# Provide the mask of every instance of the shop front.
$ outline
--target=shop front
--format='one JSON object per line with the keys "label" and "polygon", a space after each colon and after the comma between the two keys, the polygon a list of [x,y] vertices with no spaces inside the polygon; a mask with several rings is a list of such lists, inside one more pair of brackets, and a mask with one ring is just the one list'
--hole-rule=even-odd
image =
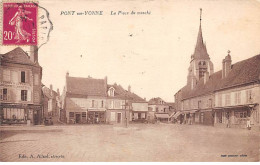
{"label": "shop front", "polygon": [[105,123],[106,121],[106,110],[104,109],[88,109],[84,111],[72,111],[68,113],[68,123],[71,124],[96,124]]}
{"label": "shop front", "polygon": [[15,104],[2,104],[0,108],[0,124],[2,125],[6,124],[10,125],[15,124],[20,124],[37,125],[42,124],[42,113],[41,106],[39,105],[33,105]]}
{"label": "shop front", "polygon": [[140,123],[145,122],[147,122],[147,113],[149,112],[145,111],[132,111],[131,114],[132,119],[131,117],[132,120],[130,121],[137,122],[142,122]]}
{"label": "shop front", "polygon": [[104,111],[88,111],[87,114],[87,123],[90,124],[98,124],[105,123],[106,121],[106,112]]}
{"label": "shop front", "polygon": [[198,110],[190,110],[188,111],[182,111],[182,115],[181,113],[179,120],[180,118],[180,123],[183,124],[189,124],[191,125],[195,123],[195,112]]}
{"label": "shop front", "polygon": [[212,109],[202,109],[204,110],[200,110],[198,114],[199,114],[199,122],[200,124],[213,126],[214,124],[214,113]]}
{"label": "shop front", "polygon": [[168,113],[157,113],[156,112],[155,117],[158,123],[159,120],[159,122],[163,122],[168,123],[170,121],[170,117]]}
{"label": "shop front", "polygon": [[215,108],[215,117],[214,122],[215,126],[235,127],[242,128],[246,128],[247,121],[250,120],[252,124],[254,120],[253,119],[252,113],[254,113],[254,105],[253,105],[250,107],[249,105],[245,105],[243,106],[236,106],[220,108]]}

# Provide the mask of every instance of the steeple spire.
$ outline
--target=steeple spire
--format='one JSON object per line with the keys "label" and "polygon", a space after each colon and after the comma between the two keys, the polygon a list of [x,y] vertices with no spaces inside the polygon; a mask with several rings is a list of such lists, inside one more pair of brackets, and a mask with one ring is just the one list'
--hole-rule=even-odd
{"label": "steeple spire", "polygon": [[199,32],[198,34],[196,47],[202,44],[203,45],[204,45],[203,41],[202,32],[201,24],[202,16],[202,8],[200,8],[200,19]]}
{"label": "steeple spire", "polygon": [[200,8],[200,25],[201,27],[201,23],[202,17],[201,19],[202,13],[202,8]]}
{"label": "steeple spire", "polygon": [[200,7],[200,21],[199,30],[197,38],[197,41],[195,49],[193,56],[193,58],[201,59],[202,58],[209,58],[209,56],[207,52],[206,47],[203,41],[202,30],[201,26],[202,14],[202,10]]}

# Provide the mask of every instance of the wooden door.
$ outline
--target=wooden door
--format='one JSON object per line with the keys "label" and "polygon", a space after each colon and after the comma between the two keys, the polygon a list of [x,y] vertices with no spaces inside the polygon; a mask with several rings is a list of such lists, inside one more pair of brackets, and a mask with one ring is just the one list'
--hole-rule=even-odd
{"label": "wooden door", "polygon": [[121,113],[117,113],[117,123],[121,123],[121,118],[122,114]]}
{"label": "wooden door", "polygon": [[76,123],[80,123],[81,118],[81,114],[76,114]]}

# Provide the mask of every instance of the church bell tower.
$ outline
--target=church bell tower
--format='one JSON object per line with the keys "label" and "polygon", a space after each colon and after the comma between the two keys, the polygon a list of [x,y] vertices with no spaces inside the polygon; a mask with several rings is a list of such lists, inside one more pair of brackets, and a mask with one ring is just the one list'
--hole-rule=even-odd
{"label": "church bell tower", "polygon": [[201,78],[203,78],[206,73],[207,73],[210,75],[214,73],[213,63],[210,60],[210,58],[207,52],[206,44],[205,44],[203,40],[201,24],[202,18],[202,9],[200,9],[200,21],[199,30],[197,38],[197,41],[194,52],[191,56],[190,66],[188,70],[187,84],[191,86],[191,89],[193,89]]}

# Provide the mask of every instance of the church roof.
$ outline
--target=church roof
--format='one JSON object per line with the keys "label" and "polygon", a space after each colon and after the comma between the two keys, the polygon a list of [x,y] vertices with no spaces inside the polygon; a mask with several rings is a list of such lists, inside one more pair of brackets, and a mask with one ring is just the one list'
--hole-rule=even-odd
{"label": "church roof", "polygon": [[182,99],[186,99],[198,96],[209,94],[214,92],[220,90],[233,87],[236,86],[243,85],[254,82],[260,82],[260,54],[258,55],[250,58],[236,63],[232,65],[231,64],[231,69],[227,76],[224,78],[222,78],[222,70],[219,71],[214,73],[210,76],[208,81],[204,84],[204,79],[200,79],[200,80],[193,90],[191,90],[191,87],[187,85],[181,89],[182,97]]}

